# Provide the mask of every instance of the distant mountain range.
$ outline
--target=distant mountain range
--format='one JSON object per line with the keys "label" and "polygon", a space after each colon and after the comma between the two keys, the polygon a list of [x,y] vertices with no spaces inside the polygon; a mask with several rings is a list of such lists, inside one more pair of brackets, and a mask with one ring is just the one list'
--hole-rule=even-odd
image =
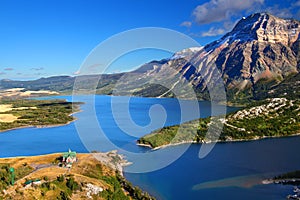
{"label": "distant mountain range", "polygon": [[[202,99],[209,99],[209,93],[207,87],[207,83],[216,81],[213,72],[214,68],[218,69],[223,79],[227,94],[228,100],[234,102],[242,102],[269,97],[280,96],[299,98],[300,68],[300,22],[293,19],[282,19],[266,13],[256,13],[240,20],[232,30],[220,39],[209,44],[203,47],[186,49],[176,53],[170,58],[158,61],[154,61],[145,64],[136,70],[128,73],[112,74],[102,75],[97,87],[97,93],[102,94],[112,94],[116,86],[122,95],[130,95],[152,97],[173,97],[172,89],[179,85],[181,80],[188,81],[193,87],[196,92],[198,97]],[[0,88],[5,89],[19,87],[32,90],[38,90],[43,89],[64,92],[71,91],[76,77],[62,76],[43,78],[32,81],[22,81],[0,80]],[[100,75],[88,75],[79,77],[84,89],[88,89],[93,81],[97,81]],[[183,91],[179,95],[179,97],[188,98]]]}

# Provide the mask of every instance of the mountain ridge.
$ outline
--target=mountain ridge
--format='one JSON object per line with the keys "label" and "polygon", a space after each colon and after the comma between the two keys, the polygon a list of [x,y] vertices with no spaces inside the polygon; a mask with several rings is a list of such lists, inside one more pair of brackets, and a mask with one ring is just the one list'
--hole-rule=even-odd
{"label": "mountain ridge", "polygon": [[[299,72],[299,48],[294,47],[299,44],[299,30],[300,22],[295,20],[287,20],[278,18],[266,13],[257,13],[239,21],[232,31],[228,33],[219,40],[209,44],[204,47],[205,52],[198,53],[198,59],[214,61],[217,68],[221,71],[227,90],[236,89],[239,91],[252,87],[261,79],[283,79],[291,74]],[[294,34],[292,39],[288,40],[277,40],[277,37],[281,37],[283,35],[291,35]],[[218,55],[214,57],[208,57],[212,54]],[[277,30],[281,31],[279,36],[277,35]],[[274,29],[273,33],[270,29]],[[204,53],[207,55],[202,56]]]}
{"label": "mountain ridge", "polygon": [[[97,86],[96,94],[129,95],[151,97],[171,97],[188,98],[189,95],[182,92],[175,95],[170,89],[179,87],[182,82],[186,81],[191,84],[199,99],[209,99],[210,97],[207,84],[216,82],[218,78],[214,76],[214,71],[216,67],[219,71],[223,80],[227,94],[228,100],[234,102],[247,102],[269,96],[269,92],[276,87],[282,87],[282,83],[286,83],[290,79],[298,81],[300,68],[300,21],[293,19],[285,19],[279,18],[267,13],[255,13],[246,18],[242,18],[231,31],[219,39],[202,47],[192,48],[175,53],[172,57],[158,61],[153,61],[145,64],[133,71],[119,74],[92,75],[78,76],[82,84],[88,90],[94,81],[100,80]],[[0,80],[0,88],[5,89],[11,87],[20,87],[28,89],[43,89],[59,91],[71,91],[76,77],[59,76],[31,81],[14,81]],[[292,87],[295,89],[294,93],[299,96],[298,87]],[[114,92],[115,88],[122,93]],[[288,85],[284,88],[287,89]]]}

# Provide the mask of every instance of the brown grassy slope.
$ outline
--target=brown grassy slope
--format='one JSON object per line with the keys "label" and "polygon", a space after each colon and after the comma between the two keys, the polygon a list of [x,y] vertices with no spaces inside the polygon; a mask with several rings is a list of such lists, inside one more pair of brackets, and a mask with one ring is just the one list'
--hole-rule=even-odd
{"label": "brown grassy slope", "polygon": [[[44,182],[43,178],[46,177],[51,181],[56,180],[57,176],[63,175],[67,176],[72,174],[75,180],[79,183],[90,183],[94,185],[102,187],[103,189],[107,189],[111,187],[111,186],[102,180],[94,178],[89,177],[89,174],[96,173],[94,169],[100,169],[101,176],[116,176],[115,171],[111,168],[104,165],[96,159],[94,157],[92,154],[77,154],[78,162],[74,163],[72,168],[70,170],[66,168],[59,167],[52,162],[62,154],[51,154],[47,155],[28,157],[4,158],[0,159],[0,163],[8,163],[17,170],[22,166],[27,165],[31,166],[33,168],[33,172],[26,176],[16,181],[15,185],[10,187],[6,191],[7,194],[1,198],[8,199],[12,198],[15,199],[23,199],[21,200],[30,199],[56,199],[57,196],[59,196],[60,190],[55,188],[52,190],[46,192],[46,194],[42,195],[42,191],[40,187],[24,189],[24,184],[26,180],[40,179]],[[72,194],[72,199],[87,199],[85,190],[81,191],[77,191]],[[100,197],[96,199],[101,199]]]}

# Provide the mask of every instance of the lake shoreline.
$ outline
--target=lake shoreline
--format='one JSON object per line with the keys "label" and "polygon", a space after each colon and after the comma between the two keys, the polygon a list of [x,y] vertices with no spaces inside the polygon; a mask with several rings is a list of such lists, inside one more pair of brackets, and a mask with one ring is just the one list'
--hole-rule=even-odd
{"label": "lake shoreline", "polygon": [[[68,116],[72,116],[73,118],[73,120],[67,122],[62,124],[58,124],[42,125],[29,125],[17,127],[6,129],[4,130],[0,130],[0,134],[3,133],[19,129],[32,128],[52,128],[56,127],[65,126],[70,124],[74,122],[79,119],[76,116],[75,118],[73,115],[74,115],[78,113],[83,112],[83,110],[81,109],[78,110],[69,114]],[[77,107],[80,108],[80,106]],[[82,103],[81,101],[80,103]]]}
{"label": "lake shoreline", "polygon": [[[191,145],[186,152],[177,160],[175,165],[170,165],[160,171],[153,173],[127,173],[127,168],[124,168],[124,174],[127,180],[161,199],[184,199],[184,197],[191,199],[198,199],[200,196],[208,199],[213,195],[219,195],[215,197],[221,199],[228,196],[232,193],[239,196],[244,197],[250,192],[257,193],[257,197],[261,196],[266,197],[270,189],[276,191],[275,197],[281,197],[289,193],[290,188],[278,188],[278,186],[262,186],[258,189],[254,187],[246,190],[240,189],[225,188],[229,192],[224,194],[217,188],[205,191],[190,191],[193,184],[190,180],[210,181],[233,177],[237,175],[247,175],[249,171],[244,171],[245,167],[265,173],[269,172],[264,163],[267,162],[274,166],[270,172],[286,171],[293,170],[293,166],[298,166],[299,161],[297,153],[294,153],[298,148],[300,137],[289,139],[283,142],[279,139],[261,142],[249,142],[249,144],[216,144],[213,154],[205,159],[199,159],[198,155],[201,145]],[[66,126],[62,126],[52,129],[37,129],[29,129],[13,131],[3,135],[0,140],[4,142],[1,148],[2,157],[11,157],[22,155],[31,155],[46,154],[54,152],[60,152],[70,148],[78,152],[88,153],[77,134],[74,124]],[[98,96],[96,94],[95,107],[102,111],[97,113],[98,120],[103,119],[101,126],[108,133],[107,136],[114,141],[116,145],[127,150],[137,152],[142,155],[146,151],[150,153],[151,150],[140,148],[135,143],[136,137],[129,137],[121,133],[118,127],[112,122],[113,117],[110,106],[110,98]],[[158,103],[170,106],[165,108],[169,116],[173,117],[166,123],[177,124],[180,118],[179,108],[177,103],[173,104],[173,100],[163,101],[148,99],[137,99],[133,104],[131,111],[132,118],[135,119],[137,124],[146,124],[142,122],[148,122],[148,117],[142,118],[139,116],[144,116],[144,113],[148,114],[148,108]],[[84,124],[88,131],[92,127],[90,121],[87,106],[81,105],[82,112],[74,116]],[[89,148],[92,150],[107,151],[106,149],[112,150],[110,146],[99,145],[99,148]],[[145,165],[149,163],[159,163],[160,161],[154,157],[140,164]],[[166,149],[171,155],[175,155],[180,146]],[[139,163],[125,153],[126,159],[130,161],[135,165]],[[77,101],[83,101],[88,105],[89,101],[85,101],[87,97],[82,97]],[[223,171],[223,174],[217,174],[215,170],[217,166],[221,168],[217,171]],[[279,149],[286,149],[283,154],[278,154]],[[201,104],[201,108],[209,104]],[[149,130],[145,130],[142,134],[146,134]],[[166,185],[170,185],[170,188],[165,188]],[[70,97],[60,97],[64,98],[68,98],[70,102]],[[271,155],[283,155],[281,156],[269,156]],[[263,152],[257,155],[256,152]],[[181,173],[183,170],[188,173]],[[105,115],[105,119],[100,117]],[[263,162],[254,162],[260,160]],[[199,173],[205,171],[205,174]]]}
{"label": "lake shoreline", "polygon": [[154,151],[157,150],[173,146],[176,146],[184,144],[204,144],[221,143],[229,143],[246,142],[257,141],[267,139],[285,138],[291,137],[295,137],[300,136],[300,133],[295,133],[297,134],[293,134],[286,136],[265,136],[257,138],[249,139],[235,139],[224,141],[220,140],[216,141],[200,142],[190,141],[183,141],[181,142],[168,144],[156,147],[152,147],[151,145],[147,144],[141,144],[136,141],[136,144],[141,147],[149,148]]}
{"label": "lake shoreline", "polygon": [[[62,157],[67,153],[59,152],[29,156],[20,156],[0,158],[2,174],[1,175],[1,181],[9,173],[5,169],[5,165],[14,170],[13,171],[21,174],[10,184],[5,182],[0,194],[0,199],[11,199],[11,197],[28,197],[24,199],[32,199],[33,196],[39,199],[53,199],[53,191],[59,191],[54,194],[59,195],[62,189],[65,191],[65,188],[57,187],[53,187],[50,189],[46,189],[45,184],[55,185],[57,182],[64,183],[57,186],[62,186],[66,185],[69,189],[68,180],[72,179],[75,184],[79,184],[81,187],[76,189],[72,189],[69,195],[72,199],[80,196],[80,199],[90,199],[89,190],[88,188],[96,189],[101,188],[97,193],[99,196],[111,187],[118,187],[123,193],[123,197],[133,198],[136,193],[142,194],[143,199],[150,200],[154,200],[155,198],[149,195],[149,193],[135,186],[124,177],[123,172],[123,167],[127,166],[129,163],[124,156],[115,151],[109,151],[107,152],[79,153],[75,151],[75,161],[66,164]],[[58,178],[63,177],[62,180]]]}
{"label": "lake shoreline", "polygon": [[17,127],[4,130],[0,130],[0,134],[3,133],[19,129],[32,128],[50,128],[63,126],[68,125],[72,123],[77,120],[78,120],[77,118],[64,124],[60,124],[46,125],[32,125]]}

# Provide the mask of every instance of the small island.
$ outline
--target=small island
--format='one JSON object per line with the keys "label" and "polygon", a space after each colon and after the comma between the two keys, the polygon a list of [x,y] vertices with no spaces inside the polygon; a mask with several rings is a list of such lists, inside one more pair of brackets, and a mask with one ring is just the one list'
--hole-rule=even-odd
{"label": "small island", "polygon": [[[290,100],[286,98],[274,98],[254,103],[245,108],[230,114],[225,117],[215,117],[219,122],[218,124],[214,123],[216,120],[211,120],[211,118],[207,118],[199,119],[178,125],[166,127],[155,131],[141,138],[137,141],[139,145],[146,146],[153,148],[159,148],[165,146],[184,143],[199,143],[224,142],[254,140],[270,137],[278,137],[295,135],[300,133],[300,100]],[[206,136],[208,129],[216,127],[221,123],[223,127],[222,133],[217,141],[212,140]],[[181,132],[178,132],[180,126]]]}

